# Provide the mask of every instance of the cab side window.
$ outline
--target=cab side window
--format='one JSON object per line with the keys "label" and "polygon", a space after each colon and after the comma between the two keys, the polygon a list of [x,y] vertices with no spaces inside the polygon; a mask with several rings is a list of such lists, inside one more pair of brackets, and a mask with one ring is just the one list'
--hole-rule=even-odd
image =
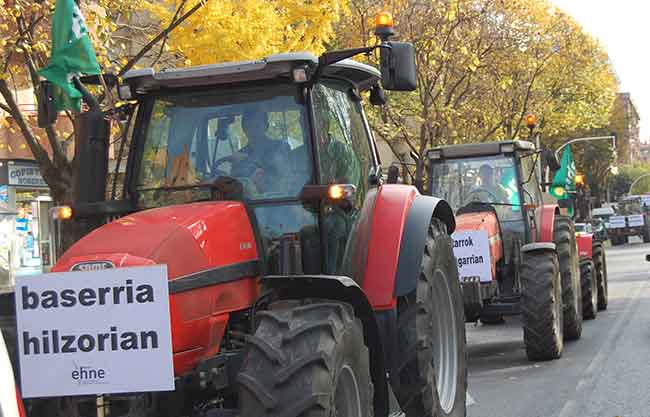
{"label": "cab side window", "polygon": [[540,187],[537,174],[537,165],[539,162],[538,154],[532,154],[528,155],[521,158],[521,176],[523,184],[524,193],[523,198],[525,204],[532,204],[536,206],[542,206],[542,197],[540,193]]}
{"label": "cab side window", "polygon": [[320,177],[318,181],[322,184],[353,184],[356,188],[355,196],[349,201],[342,201],[334,203],[325,203],[322,208],[324,233],[326,237],[327,247],[325,264],[326,274],[342,274],[345,269],[344,262],[346,246],[369,188],[369,176],[373,169],[372,149],[359,102],[354,97],[351,84],[326,80],[322,83],[316,85],[312,91],[312,98],[315,117],[316,138],[319,161]]}
{"label": "cab side window", "polygon": [[316,85],[313,92],[313,100],[315,112],[318,153],[320,157],[319,164],[321,175],[320,182],[325,184],[340,183],[354,184],[357,188],[356,205],[360,206],[363,202],[368,186],[368,179],[373,167],[369,138],[366,131],[361,110],[360,103],[353,99],[352,86],[346,83],[331,81]]}

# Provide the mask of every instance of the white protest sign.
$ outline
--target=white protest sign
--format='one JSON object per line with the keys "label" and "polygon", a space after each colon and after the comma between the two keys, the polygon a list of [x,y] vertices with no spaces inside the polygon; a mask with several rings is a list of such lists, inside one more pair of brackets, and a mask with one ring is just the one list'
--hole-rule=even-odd
{"label": "white protest sign", "polygon": [[625,216],[611,216],[609,219],[609,224],[608,228],[614,229],[619,228],[625,228],[626,226]]}
{"label": "white protest sign", "polygon": [[479,277],[481,282],[488,282],[492,280],[491,261],[489,242],[487,231],[480,230],[478,231],[459,231],[452,234],[454,254],[457,260],[459,276],[461,280],[472,277]]}
{"label": "white protest sign", "polygon": [[644,224],[644,217],[641,213],[637,215],[631,215],[627,216],[628,226],[631,227],[636,227],[643,226]]}
{"label": "white protest sign", "polygon": [[166,264],[142,267],[110,269],[88,272],[68,272],[18,277],[15,288],[22,397],[38,397],[170,390],[174,388],[167,273]]}

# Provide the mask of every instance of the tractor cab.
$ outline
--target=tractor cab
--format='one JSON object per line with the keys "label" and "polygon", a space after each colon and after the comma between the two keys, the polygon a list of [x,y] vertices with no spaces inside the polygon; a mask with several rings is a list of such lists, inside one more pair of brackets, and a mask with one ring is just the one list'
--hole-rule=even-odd
{"label": "tractor cab", "polygon": [[351,60],[345,60],[328,66],[313,83],[305,82],[317,67],[318,59],[308,53],[272,56],[260,61],[160,72],[149,69],[126,73],[121,93],[136,100],[137,111],[127,169],[124,198],[137,210],[210,201],[242,201],[255,229],[264,261],[264,270],[269,273],[281,273],[282,250],[293,248],[292,273],[341,273],[345,243],[355,219],[369,189],[378,185],[379,163],[361,105],[362,94],[378,87],[381,75],[377,69]]}
{"label": "tractor cab", "polygon": [[[456,214],[489,210],[493,213],[504,238],[503,246],[507,253],[510,249],[514,238],[518,239],[520,243],[538,241],[538,227],[535,220],[535,210],[543,205],[537,173],[540,153],[536,151],[533,143],[521,141],[511,141],[451,146],[432,149],[427,153],[430,162],[429,181],[429,191],[434,195],[439,196],[449,202]],[[458,230],[463,229],[462,219],[458,218]]]}

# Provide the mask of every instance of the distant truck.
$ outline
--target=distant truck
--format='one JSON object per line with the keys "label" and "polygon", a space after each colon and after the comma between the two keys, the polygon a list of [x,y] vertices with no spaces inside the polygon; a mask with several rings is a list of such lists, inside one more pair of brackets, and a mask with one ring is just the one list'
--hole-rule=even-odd
{"label": "distant truck", "polygon": [[644,243],[650,243],[650,206],[646,205],[647,200],[642,196],[635,195],[623,197],[619,202],[617,212],[609,215],[608,219],[605,220],[609,238],[614,246],[627,243],[628,236],[638,236],[642,239]]}

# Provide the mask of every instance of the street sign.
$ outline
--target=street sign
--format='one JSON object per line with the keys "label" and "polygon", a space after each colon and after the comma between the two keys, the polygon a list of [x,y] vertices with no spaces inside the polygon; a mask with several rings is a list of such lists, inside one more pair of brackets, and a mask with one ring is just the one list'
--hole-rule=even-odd
{"label": "street sign", "polygon": [[166,265],[111,269],[88,272],[64,272],[17,278],[15,289],[22,397],[41,397],[170,390],[174,388],[167,273]]}
{"label": "street sign", "polygon": [[452,233],[454,255],[455,255],[458,267],[459,277],[461,281],[467,278],[479,278],[481,282],[487,282],[492,281],[490,249],[488,235],[487,231],[481,230],[477,231],[461,231]]}
{"label": "street sign", "polygon": [[47,184],[42,177],[38,167],[31,164],[16,162],[8,164],[8,184],[11,185],[26,187],[47,187]]}

